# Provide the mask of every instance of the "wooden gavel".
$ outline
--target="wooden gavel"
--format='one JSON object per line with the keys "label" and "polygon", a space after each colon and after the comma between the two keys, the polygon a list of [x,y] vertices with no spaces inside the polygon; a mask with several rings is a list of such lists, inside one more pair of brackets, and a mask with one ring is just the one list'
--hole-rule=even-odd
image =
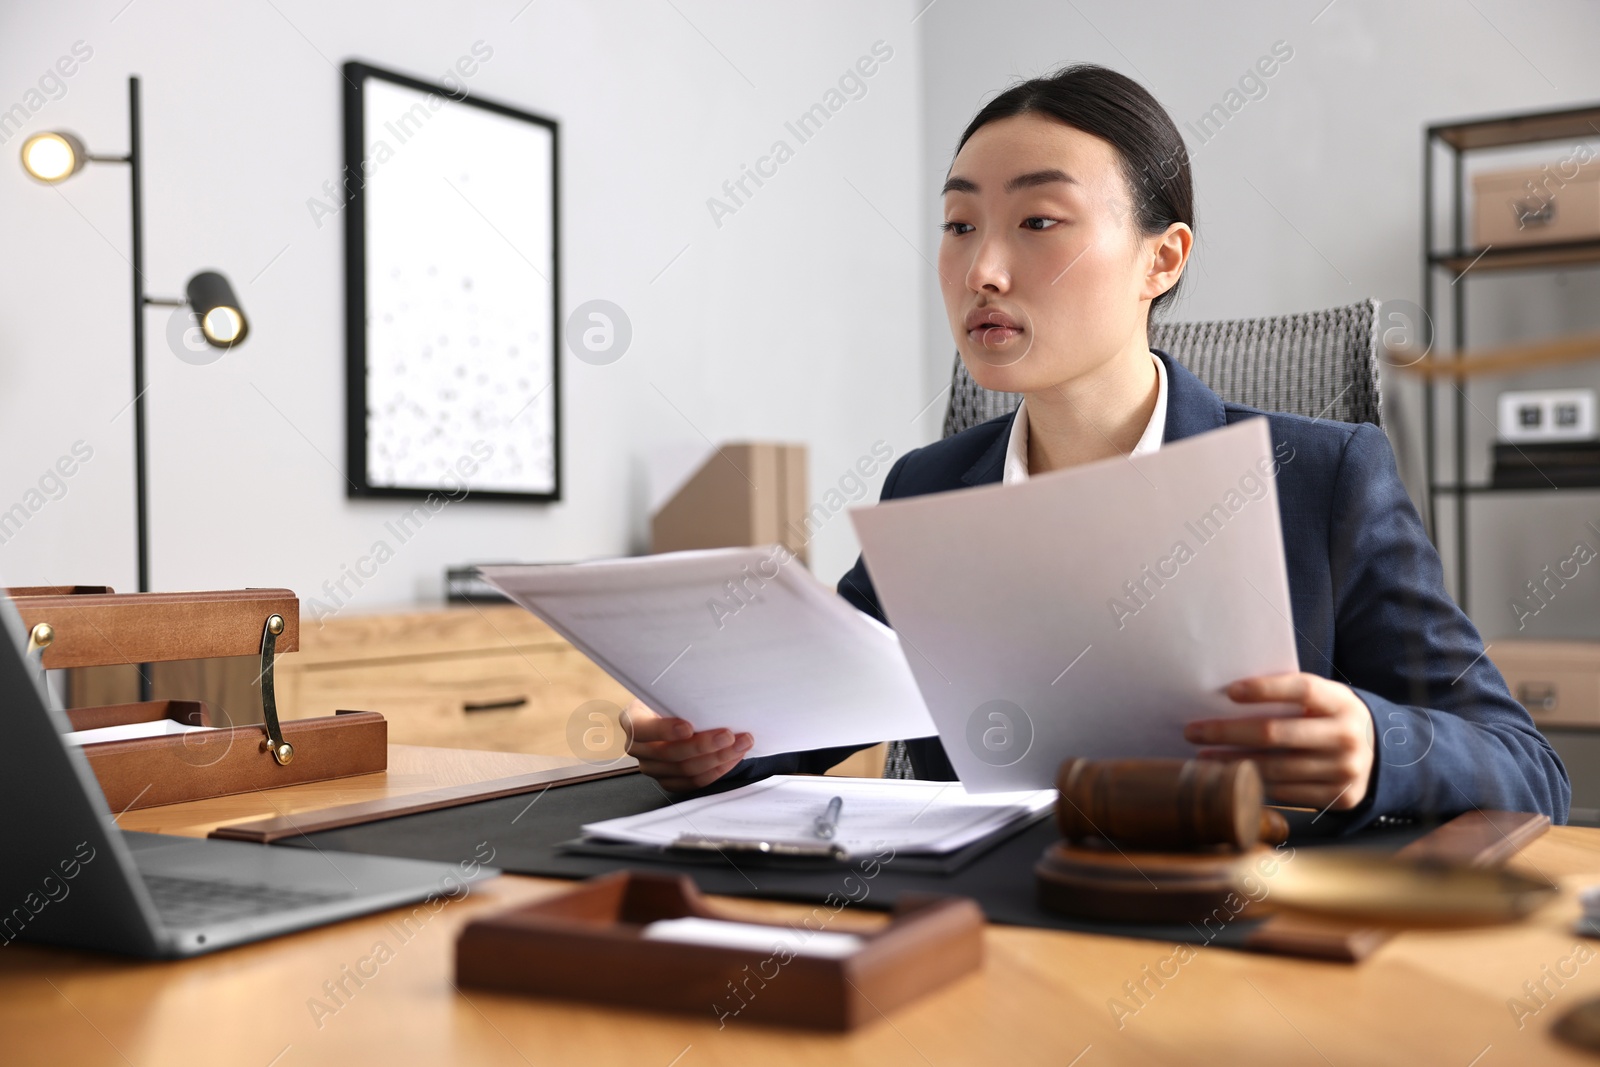
{"label": "wooden gavel", "polygon": [[1280,812],[1265,807],[1261,773],[1251,760],[1167,759],[1094,760],[1074,757],[1063,762],[1058,773],[1057,823],[1063,837],[1072,842],[1096,839],[1140,849],[1181,850],[1219,846],[1241,851],[1259,842],[1278,844],[1288,839],[1288,823]]}

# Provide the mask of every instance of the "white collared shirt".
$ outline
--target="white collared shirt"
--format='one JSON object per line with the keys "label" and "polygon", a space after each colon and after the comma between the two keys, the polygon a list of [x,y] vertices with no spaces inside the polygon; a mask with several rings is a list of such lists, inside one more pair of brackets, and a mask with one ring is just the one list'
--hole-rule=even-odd
{"label": "white collared shirt", "polygon": [[[1029,480],[1028,454],[1029,426],[1025,398],[1017,410],[1010,432],[1003,471],[1002,484],[1012,484]],[[1163,444],[1167,405],[1168,381],[1164,363],[1152,353],[1158,376],[1158,391],[1155,406],[1149,421],[1130,455],[1136,456],[1156,451]]]}

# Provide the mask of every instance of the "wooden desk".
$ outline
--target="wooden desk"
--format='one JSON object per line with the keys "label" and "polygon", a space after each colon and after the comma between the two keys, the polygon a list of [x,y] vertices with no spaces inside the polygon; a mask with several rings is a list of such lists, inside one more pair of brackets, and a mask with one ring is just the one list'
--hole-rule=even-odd
{"label": "wooden desk", "polygon": [[[569,882],[506,876],[441,909],[404,941],[390,924],[407,912],[390,912],[178,963],[152,963],[16,944],[0,949],[0,1064],[293,1067],[309,1064],[581,1064],[698,1067],[709,1064],[1026,1065],[1193,1063],[1506,1065],[1597,1062],[1554,1043],[1545,1033],[1555,1016],[1600,991],[1600,945],[1570,934],[1576,888],[1600,882],[1600,829],[1557,828],[1525,850],[1519,861],[1564,884],[1564,898],[1520,926],[1465,933],[1407,933],[1356,966],[1256,956],[1208,946],[1180,965],[1162,943],[998,926],[987,930],[984,970],[850,1037],[818,1036],[727,1020],[664,1016],[457,990],[452,986],[452,945],[462,923],[476,914],[561,891]],[[543,769],[562,761],[549,757],[393,746],[389,774],[128,813],[125,828],[200,835],[222,822]],[[381,942],[394,954],[336,1004],[324,989],[372,954]],[[799,918],[809,907],[723,901],[755,916]],[[1543,981],[1552,993],[1542,1009],[1522,986]],[[1152,991],[1137,1006],[1124,984],[1142,982]],[[1516,1020],[1507,1004],[1515,997],[1537,1012]],[[1138,1011],[1113,1018],[1112,1002]],[[1144,969],[1171,975],[1158,987]]]}

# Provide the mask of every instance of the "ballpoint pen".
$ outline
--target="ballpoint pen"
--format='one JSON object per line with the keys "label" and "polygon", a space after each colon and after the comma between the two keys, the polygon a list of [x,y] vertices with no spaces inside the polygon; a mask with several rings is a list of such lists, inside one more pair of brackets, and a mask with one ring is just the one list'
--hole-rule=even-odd
{"label": "ballpoint pen", "polygon": [[842,807],[842,797],[836,795],[829,802],[825,813],[816,817],[814,825],[816,836],[826,839],[830,839],[834,836]]}

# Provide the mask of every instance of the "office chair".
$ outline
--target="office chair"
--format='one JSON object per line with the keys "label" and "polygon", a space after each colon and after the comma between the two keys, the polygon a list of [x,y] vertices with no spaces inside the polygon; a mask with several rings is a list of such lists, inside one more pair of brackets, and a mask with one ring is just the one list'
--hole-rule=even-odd
{"label": "office chair", "polygon": [[[1151,346],[1165,351],[1225,400],[1269,411],[1300,414],[1315,418],[1380,425],[1381,396],[1377,352],[1377,301],[1370,299],[1337,308],[1247,320],[1155,324],[1148,333]],[[1021,395],[988,391],[973,381],[957,353],[943,428],[945,438],[1017,408]],[[913,772],[903,741],[889,742],[884,773],[885,778],[911,778]]]}

